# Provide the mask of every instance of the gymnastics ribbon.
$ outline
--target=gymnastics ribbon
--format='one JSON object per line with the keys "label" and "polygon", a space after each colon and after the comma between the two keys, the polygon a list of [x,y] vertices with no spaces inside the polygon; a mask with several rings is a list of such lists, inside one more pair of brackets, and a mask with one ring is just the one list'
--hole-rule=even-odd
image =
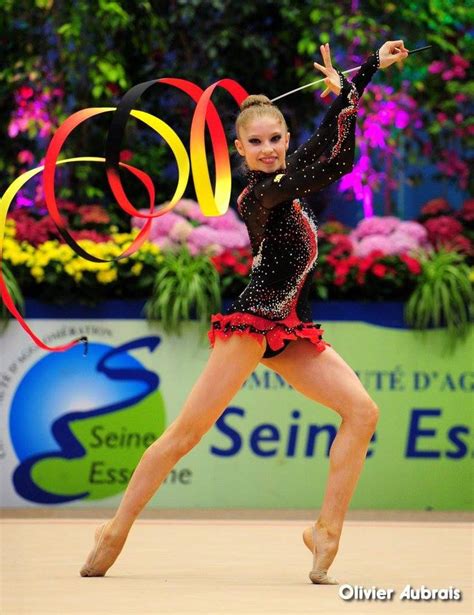
{"label": "gymnastics ribbon", "polygon": [[[249,95],[244,88],[233,80],[223,79],[203,90],[191,82],[182,79],[164,78],[139,84],[131,88],[124,96],[117,107],[83,109],[73,114],[62,123],[55,133],[48,147],[43,166],[29,170],[12,182],[0,200],[0,295],[7,308],[38,347],[51,351],[65,351],[83,341],[87,351],[87,337],[79,337],[65,344],[54,346],[47,345],[32,331],[14,304],[3,277],[2,260],[6,219],[9,208],[18,191],[33,177],[42,172],[45,200],[48,211],[65,242],[80,256],[94,262],[110,262],[129,257],[137,251],[149,235],[152,219],[162,215],[173,209],[182,197],[187,186],[191,169],[197,197],[201,209],[206,216],[216,216],[224,214],[229,206],[231,191],[231,170],[226,138],[222,123],[215,107],[211,101],[212,94],[218,86],[230,93],[238,105]],[[104,162],[109,184],[119,206],[128,214],[147,219],[146,223],[133,241],[119,256],[109,259],[102,259],[84,250],[72,237],[59,210],[55,194],[55,175],[57,166],[75,162]],[[175,192],[170,201],[155,211],[155,190],[151,178],[144,172],[130,165],[120,162],[120,151],[127,121],[130,115],[141,121],[157,132],[172,149],[178,169],[178,180]],[[133,108],[138,98],[151,87],[160,83],[173,86],[188,94],[196,104],[191,126],[190,141],[190,162],[185,146],[171,127],[154,115]],[[64,143],[73,130],[82,123],[94,116],[114,111],[106,142],[105,157],[80,157],[58,160]],[[139,212],[128,199],[120,179],[120,167],[134,174],[143,184],[148,193],[149,213]],[[212,189],[206,155],[205,138],[206,125],[209,131],[215,162],[215,190]]]}
{"label": "gymnastics ribbon", "polygon": [[[174,78],[163,78],[142,83],[132,87],[124,96],[116,108],[88,108],[74,113],[58,128],[47,149],[44,165],[28,171],[15,180],[7,189],[0,200],[0,295],[6,307],[39,347],[51,351],[64,351],[81,342],[87,343],[87,338],[78,338],[66,344],[50,347],[35,335],[16,308],[4,280],[2,270],[2,257],[6,219],[9,206],[19,190],[34,176],[42,172],[46,206],[63,239],[80,256],[94,262],[109,262],[127,258],[137,251],[149,235],[152,219],[165,214],[173,208],[181,198],[186,188],[191,168],[196,195],[201,209],[206,216],[220,216],[228,210],[231,192],[231,175],[230,162],[224,128],[210,97],[218,86],[229,92],[238,105],[249,95],[235,80],[223,79],[211,85],[205,90],[186,80]],[[117,258],[101,259],[84,250],[71,236],[60,213],[55,196],[55,178],[56,166],[74,162],[105,162],[107,180],[119,206],[127,213],[147,220],[140,232],[130,245]],[[130,115],[141,121],[157,132],[169,145],[175,157],[178,170],[178,180],[176,190],[170,201],[155,211],[155,190],[152,180],[147,174],[132,166],[120,162],[120,152],[127,121]],[[171,127],[154,115],[133,109],[136,102],[147,90],[158,84],[170,85],[184,91],[196,104],[190,130],[190,161],[182,141]],[[90,118],[108,112],[114,112],[106,140],[105,158],[91,157],[82,157],[58,160],[65,141],[75,128]],[[128,199],[120,179],[120,167],[132,173],[142,182],[148,193],[149,201],[149,214],[138,211]],[[215,189],[212,188],[206,154],[205,137],[206,125],[210,134],[215,164]],[[324,82],[323,78],[274,98],[272,102],[317,83]],[[407,52],[411,54],[430,48],[426,46]],[[356,67],[343,72],[348,73],[360,69]]]}

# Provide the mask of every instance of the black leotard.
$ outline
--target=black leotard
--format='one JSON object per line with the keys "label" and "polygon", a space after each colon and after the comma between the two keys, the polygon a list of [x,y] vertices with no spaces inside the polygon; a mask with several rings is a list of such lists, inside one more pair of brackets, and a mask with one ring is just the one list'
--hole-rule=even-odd
{"label": "black leotard", "polygon": [[318,222],[314,213],[303,199],[304,195],[324,189],[354,168],[356,118],[360,98],[366,86],[380,65],[378,50],[370,55],[350,83],[340,71],[341,91],[328,110],[316,133],[293,153],[286,158],[286,168],[270,173],[259,171],[248,171],[248,184],[237,200],[238,209],[248,229],[253,255],[253,260],[249,284],[227,310],[225,315],[219,313],[212,316],[209,334],[210,345],[214,346],[215,336],[226,338],[234,333],[251,335],[261,342],[266,338],[267,346],[264,358],[281,353],[289,342],[299,337],[309,339],[321,353],[330,344],[322,339],[323,331],[320,324],[312,322],[309,300],[309,291],[318,256],[317,237]]}

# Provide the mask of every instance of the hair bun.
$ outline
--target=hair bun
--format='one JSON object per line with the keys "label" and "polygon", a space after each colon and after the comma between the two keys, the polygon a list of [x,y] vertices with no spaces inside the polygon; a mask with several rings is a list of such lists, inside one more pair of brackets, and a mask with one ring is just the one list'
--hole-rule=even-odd
{"label": "hair bun", "polygon": [[243,111],[248,108],[252,106],[274,106],[270,99],[266,96],[262,94],[259,95],[250,95],[242,102],[240,106],[240,110]]}

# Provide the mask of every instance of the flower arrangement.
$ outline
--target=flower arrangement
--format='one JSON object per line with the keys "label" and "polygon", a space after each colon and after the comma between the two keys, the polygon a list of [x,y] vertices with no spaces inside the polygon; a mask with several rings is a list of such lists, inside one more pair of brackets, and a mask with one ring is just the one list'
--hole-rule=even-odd
{"label": "flower arrangement", "polygon": [[400,255],[421,249],[428,250],[432,247],[428,240],[428,231],[423,225],[413,221],[403,221],[393,216],[375,217],[366,218],[359,222],[356,228],[349,235],[354,245],[354,255],[364,257],[376,250],[385,255]]}
{"label": "flower arrangement", "polygon": [[[163,258],[158,246],[150,242],[145,242],[138,252],[128,258],[113,262],[98,263],[85,260],[74,252],[69,246],[59,239],[47,239],[35,245],[17,235],[17,224],[13,218],[9,218],[7,222],[3,256],[3,260],[14,273],[16,281],[25,295],[48,301],[64,303],[74,301],[92,305],[101,300],[113,297],[128,297],[132,284],[134,297],[146,297],[151,291],[156,273]],[[118,256],[131,243],[138,233],[136,229],[130,233],[112,233],[108,238],[98,241],[94,239],[75,237],[82,248],[100,258],[107,259]]]}
{"label": "flower arrangement", "polygon": [[[322,225],[319,230],[319,248],[318,265],[315,275],[314,293],[320,299],[356,299],[370,300],[393,299],[401,300],[407,298],[414,287],[421,272],[421,267],[417,257],[409,254],[409,249],[401,249],[401,242],[397,243],[397,250],[392,250],[387,238],[388,234],[396,229],[398,220],[389,220],[385,226],[380,220],[370,219],[360,222],[354,234],[340,223],[330,222]],[[371,244],[364,243],[358,254],[357,249],[363,242],[358,240],[359,236],[363,239],[375,237],[376,241]],[[372,231],[380,231],[372,236],[368,233]],[[387,235],[381,234],[382,229]]]}
{"label": "flower arrangement", "polygon": [[[146,313],[149,318],[162,320],[168,331],[179,331],[180,323],[196,313],[202,322],[218,307],[221,297],[235,297],[243,290],[251,273],[253,258],[246,229],[233,210],[218,218],[206,218],[195,201],[183,199],[173,211],[154,220],[151,226],[151,238],[131,257],[115,262],[95,263],[81,258],[64,242],[51,219],[38,208],[18,208],[8,215],[3,258],[4,276],[14,293],[17,304],[21,302],[18,286],[25,295],[53,302],[77,301],[92,305],[104,299],[136,297],[147,298]],[[392,216],[363,219],[354,230],[334,220],[320,225],[318,233],[318,263],[311,292],[316,299],[401,300],[408,302],[406,320],[416,328],[446,324],[452,334],[456,328],[465,333],[471,316],[465,304],[472,285],[472,272],[467,261],[471,258],[474,227],[474,200],[467,200],[456,213],[445,199],[435,199],[425,204],[417,221],[403,221]],[[86,251],[105,259],[116,257],[135,239],[145,219],[134,218],[132,232],[119,232],[107,213],[96,205],[79,206],[63,200],[60,206],[75,239]],[[433,299],[427,302],[428,292]]]}
{"label": "flower arrangement", "polygon": [[[249,239],[245,224],[239,220],[235,211],[231,208],[223,216],[213,217],[206,217],[202,212],[197,202],[189,199],[182,199],[172,211],[161,217],[154,219],[151,226],[150,239],[164,250],[176,252],[185,244],[190,253],[194,255],[205,253],[211,256],[220,254],[226,250],[240,249],[249,247]],[[142,228],[146,221],[144,218],[132,217],[132,228]]]}
{"label": "flower arrangement", "polygon": [[467,199],[459,210],[455,211],[445,198],[437,198],[429,201],[422,206],[418,220],[426,228],[429,240],[436,250],[444,249],[461,253],[467,257],[468,262],[472,264],[474,255],[474,199]]}

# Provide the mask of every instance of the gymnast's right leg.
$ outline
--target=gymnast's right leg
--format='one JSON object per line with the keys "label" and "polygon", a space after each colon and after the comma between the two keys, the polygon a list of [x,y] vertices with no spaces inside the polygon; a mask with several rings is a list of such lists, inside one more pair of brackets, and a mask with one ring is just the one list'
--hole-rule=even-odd
{"label": "gymnast's right leg", "polygon": [[181,458],[193,449],[204,435],[211,428],[260,361],[265,351],[265,339],[263,345],[248,335],[233,334],[227,341],[217,337],[208,361],[186,400],[180,414],[158,439],[145,450],[132,476],[119,506],[113,518],[97,528],[95,535],[95,544],[80,572],[81,576],[103,576],[119,555],[132,525],[141,511],[157,490],[168,474]]}

